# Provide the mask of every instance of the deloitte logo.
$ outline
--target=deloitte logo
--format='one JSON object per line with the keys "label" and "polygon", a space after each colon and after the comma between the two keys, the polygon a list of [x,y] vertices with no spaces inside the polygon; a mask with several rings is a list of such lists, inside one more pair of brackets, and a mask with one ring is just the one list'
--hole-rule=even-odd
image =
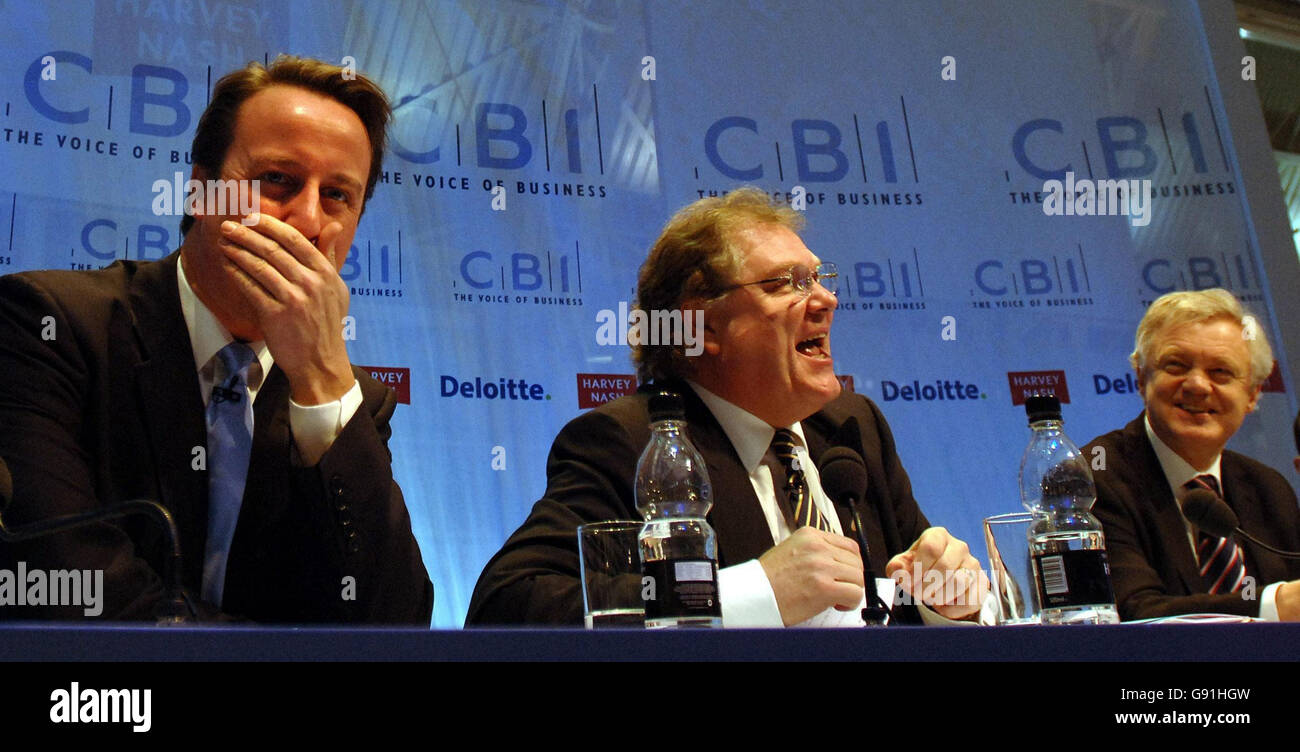
{"label": "deloitte logo", "polygon": [[917,380],[901,384],[888,380],[881,380],[882,399],[886,402],[901,400],[906,402],[921,401],[965,401],[985,399],[986,395],[975,384],[965,384],[959,380],[937,379],[932,383],[920,384]]}
{"label": "deloitte logo", "polygon": [[473,380],[461,380],[449,375],[440,375],[440,393],[443,398],[455,398],[522,401],[539,401],[552,399],[540,384],[531,384],[522,379],[513,379],[501,378],[495,381],[476,376]]}

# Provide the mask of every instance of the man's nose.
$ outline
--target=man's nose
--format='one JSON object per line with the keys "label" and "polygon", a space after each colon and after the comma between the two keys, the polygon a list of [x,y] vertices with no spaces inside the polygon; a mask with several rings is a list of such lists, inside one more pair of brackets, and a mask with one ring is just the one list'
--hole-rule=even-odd
{"label": "man's nose", "polygon": [[1211,390],[1211,382],[1208,376],[1202,369],[1196,368],[1192,368],[1186,373],[1181,387],[1184,392],[1195,394],[1208,394]]}
{"label": "man's nose", "polygon": [[808,304],[810,312],[834,311],[838,306],[838,298],[819,282],[813,285],[813,287],[809,294]]}
{"label": "man's nose", "polygon": [[315,242],[324,226],[324,216],[320,198],[320,187],[312,182],[308,182],[288,201],[284,204],[285,214],[281,219],[295,228],[309,240]]}

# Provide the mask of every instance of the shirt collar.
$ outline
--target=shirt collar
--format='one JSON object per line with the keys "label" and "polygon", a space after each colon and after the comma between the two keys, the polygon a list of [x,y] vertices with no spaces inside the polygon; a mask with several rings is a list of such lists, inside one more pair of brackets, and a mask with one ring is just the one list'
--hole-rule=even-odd
{"label": "shirt collar", "polygon": [[[177,273],[181,308],[189,336],[197,373],[212,378],[211,365],[217,352],[235,339],[229,331],[197,296],[186,279],[183,256],[178,260]],[[261,375],[268,374],[274,360],[263,341],[247,343],[257,356],[261,371],[255,381],[251,372],[249,378],[251,387],[255,389],[261,380]]]}
{"label": "shirt collar", "polygon": [[1212,475],[1222,490],[1221,469],[1221,453],[1217,455],[1209,468],[1204,471],[1197,470],[1161,440],[1152,427],[1148,415],[1144,413],[1144,429],[1175,497],[1180,500],[1185,492],[1184,486],[1199,475]]}
{"label": "shirt collar", "polygon": [[[704,388],[689,379],[687,382],[709,409],[729,439],[747,473],[752,473],[756,471],[770,447],[776,430],[765,421]],[[807,445],[800,422],[786,427],[797,437],[799,446]]]}

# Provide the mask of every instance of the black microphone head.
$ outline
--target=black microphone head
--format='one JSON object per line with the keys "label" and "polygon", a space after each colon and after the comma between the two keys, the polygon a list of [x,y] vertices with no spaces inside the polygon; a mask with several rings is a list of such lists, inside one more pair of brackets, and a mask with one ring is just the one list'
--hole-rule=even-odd
{"label": "black microphone head", "polygon": [[12,477],[6,463],[2,457],[0,457],[0,512],[4,511],[7,507],[12,498],[13,488]]}
{"label": "black microphone head", "polygon": [[1214,536],[1227,538],[1233,536],[1239,525],[1239,520],[1231,508],[1213,492],[1201,487],[1188,492],[1183,501],[1183,512],[1187,519],[1200,530]]}
{"label": "black microphone head", "polygon": [[848,447],[836,446],[823,453],[818,464],[818,469],[823,489],[832,500],[838,503],[845,503],[849,497],[859,500],[864,498],[868,485],[868,475],[864,460],[858,453]]}

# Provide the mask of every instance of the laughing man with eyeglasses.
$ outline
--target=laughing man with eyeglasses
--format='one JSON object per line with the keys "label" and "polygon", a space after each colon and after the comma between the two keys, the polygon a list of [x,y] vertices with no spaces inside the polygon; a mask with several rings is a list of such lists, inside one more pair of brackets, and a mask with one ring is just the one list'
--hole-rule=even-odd
{"label": "laughing man with eyeglasses", "polygon": [[[989,584],[965,544],[940,527],[931,527],[915,501],[889,428],[876,405],[862,395],[843,393],[833,367],[830,333],[836,307],[837,268],[810,251],[799,237],[802,215],[750,187],[688,205],[668,222],[640,271],[637,306],[646,312],[703,311],[703,347],[692,357],[680,342],[633,345],[642,389],[577,417],[558,434],[549,456],[547,493],[482,572],[469,607],[467,625],[583,623],[576,526],[604,520],[637,519],[633,488],[637,460],[649,438],[648,395],[667,387],[684,399],[689,437],[706,461],[715,501],[708,518],[718,537],[719,595],[725,627],[862,625],[862,607],[880,591],[889,597],[892,583],[877,584],[876,577],[896,576],[908,605],[893,607],[893,622],[976,619]],[[853,451],[865,462],[867,485],[850,504],[832,502],[821,482],[823,458],[842,447]]]}

